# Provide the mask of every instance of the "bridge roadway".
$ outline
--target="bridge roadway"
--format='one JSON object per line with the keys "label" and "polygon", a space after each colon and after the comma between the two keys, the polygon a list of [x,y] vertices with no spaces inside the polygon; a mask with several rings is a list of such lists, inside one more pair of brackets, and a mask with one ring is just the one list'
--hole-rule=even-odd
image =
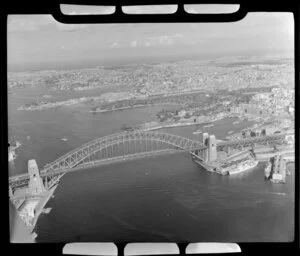
{"label": "bridge roadway", "polygon": [[285,135],[291,135],[289,134],[274,134],[274,135],[258,137],[254,137],[243,139],[239,139],[227,141],[218,142],[217,145],[217,151],[222,151],[227,148],[230,147],[230,148],[234,148],[244,146],[242,147],[254,146],[257,144],[264,144],[273,143],[277,141],[279,142],[283,140]]}
{"label": "bridge roadway", "polygon": [[[133,132],[125,132],[114,134],[97,139],[87,143],[77,148],[66,154],[49,164],[45,165],[43,169],[40,172],[42,177],[51,176],[67,172],[76,167],[76,170],[80,168],[79,164],[85,159],[92,154],[110,146],[126,142],[127,141],[145,140],[158,141],[167,144],[173,148],[177,148],[177,150],[191,151],[196,150],[205,150],[206,148],[202,142],[188,139],[183,137],[166,133],[162,133],[147,131],[135,131]],[[255,144],[262,144],[278,142],[283,140],[284,136],[289,134],[275,134],[270,136],[254,137],[245,139],[226,141],[218,142],[217,147],[217,151],[221,151],[227,148],[234,148],[244,146],[255,146]],[[29,178],[28,173],[9,177],[9,185],[11,186],[15,183],[26,183]],[[143,153],[133,154],[136,156]],[[103,158],[102,161],[106,161]],[[154,153],[155,151],[150,152]]]}

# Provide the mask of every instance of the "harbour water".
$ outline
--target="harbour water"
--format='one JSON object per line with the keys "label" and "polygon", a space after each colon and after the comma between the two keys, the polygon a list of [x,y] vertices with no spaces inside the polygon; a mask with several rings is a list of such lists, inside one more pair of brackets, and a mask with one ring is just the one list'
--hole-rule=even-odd
{"label": "harbour water", "polygon": [[[174,241],[178,242],[191,241],[233,241],[237,242],[254,241],[259,242],[292,241],[294,232],[294,166],[290,164],[291,173],[285,184],[273,184],[264,181],[264,165],[260,164],[252,170],[232,177],[217,175],[203,171],[192,160],[188,153],[176,153],[150,157],[110,164],[68,174],[63,177],[55,192],[55,197],[48,202],[46,208],[52,208],[50,213],[40,215],[35,230],[38,242],[105,241]],[[89,108],[82,105],[39,111],[17,111],[16,107],[35,97],[50,93],[44,91],[22,92],[18,89],[9,101],[9,139],[21,141],[21,145],[17,158],[10,167],[10,175],[26,172],[28,159],[35,159],[40,167],[82,144],[96,138],[120,131],[120,127],[124,124],[134,126],[147,121],[159,110],[160,106],[131,109],[107,113],[90,113]],[[229,131],[242,129],[251,124],[244,122],[235,125],[231,124],[237,119],[220,120],[212,127],[204,128],[204,132],[216,135],[218,140],[227,136]],[[193,131],[201,127],[188,126],[161,130],[190,138],[201,140],[202,135],[193,135]]]}

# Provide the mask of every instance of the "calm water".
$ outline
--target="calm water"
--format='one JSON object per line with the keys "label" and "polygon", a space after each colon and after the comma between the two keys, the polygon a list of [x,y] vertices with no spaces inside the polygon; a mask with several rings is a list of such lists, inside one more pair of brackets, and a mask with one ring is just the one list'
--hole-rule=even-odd
{"label": "calm water", "polygon": [[[263,164],[248,172],[232,177],[225,177],[205,172],[195,164],[187,153],[176,153],[167,155],[146,158],[107,165],[65,175],[55,193],[55,197],[50,200],[46,207],[52,207],[51,213],[40,215],[36,228],[38,242],[93,241],[246,241],[289,241],[293,240],[294,214],[294,167],[290,166],[293,175],[287,177],[287,184],[274,184],[263,181]],[[162,107],[158,106],[100,114],[91,114],[85,106],[60,108],[34,112],[16,111],[16,107],[46,93],[45,91],[18,90],[9,101],[9,137],[20,141],[22,145],[17,153],[18,157],[11,166],[10,173],[15,174],[26,172],[28,159],[35,158],[40,167],[87,141],[119,131],[122,124],[135,125],[148,120]],[[247,122],[232,126],[233,119],[219,121],[215,127],[209,128],[209,132],[214,134],[220,139],[226,136],[228,131],[237,131],[247,126]],[[192,134],[196,127],[183,127],[162,130],[195,139],[201,139],[201,136]],[[67,142],[61,141],[63,137],[69,138]]]}

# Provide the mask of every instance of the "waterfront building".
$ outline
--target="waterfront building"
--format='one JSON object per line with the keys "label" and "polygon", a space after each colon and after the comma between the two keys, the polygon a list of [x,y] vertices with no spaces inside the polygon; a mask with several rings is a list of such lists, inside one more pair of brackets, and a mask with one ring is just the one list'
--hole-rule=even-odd
{"label": "waterfront building", "polygon": [[185,110],[181,110],[178,112],[178,116],[182,118],[185,116],[186,116],[187,112]]}

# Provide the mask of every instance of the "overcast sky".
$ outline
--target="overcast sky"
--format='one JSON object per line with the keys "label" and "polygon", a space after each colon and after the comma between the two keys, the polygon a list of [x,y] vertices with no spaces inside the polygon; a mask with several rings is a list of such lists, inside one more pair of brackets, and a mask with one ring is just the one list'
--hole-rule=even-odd
{"label": "overcast sky", "polygon": [[[12,15],[8,17],[8,59],[9,65],[29,63],[64,62],[73,62],[116,59],[134,56],[188,55],[195,54],[226,56],[231,55],[256,55],[293,54],[293,15],[289,13],[253,13],[248,15],[241,21],[230,23],[153,24],[111,24],[107,25],[89,24],[70,25],[59,23],[50,15]],[[75,14],[80,12],[80,10],[64,8],[64,13]],[[81,10],[85,13],[91,13],[90,7]],[[102,7],[100,12],[105,13],[111,9]],[[174,8],[164,8],[165,11],[174,11]],[[190,10],[195,11],[196,7]]]}

